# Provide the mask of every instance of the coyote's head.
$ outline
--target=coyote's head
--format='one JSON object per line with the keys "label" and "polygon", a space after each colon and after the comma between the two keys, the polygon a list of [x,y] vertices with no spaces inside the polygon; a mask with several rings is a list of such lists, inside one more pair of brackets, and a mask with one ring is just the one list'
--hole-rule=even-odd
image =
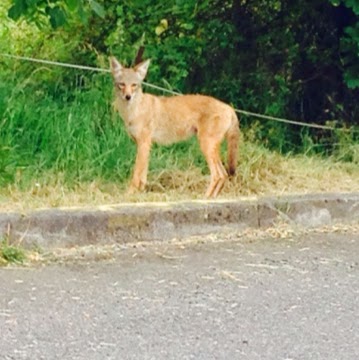
{"label": "coyote's head", "polygon": [[114,81],[115,88],[116,90],[116,94],[122,99],[129,102],[135,98],[138,92],[141,92],[141,84],[145,77],[151,60],[144,61],[132,68],[126,68],[120,64],[116,58],[112,57],[110,59],[110,66]]}

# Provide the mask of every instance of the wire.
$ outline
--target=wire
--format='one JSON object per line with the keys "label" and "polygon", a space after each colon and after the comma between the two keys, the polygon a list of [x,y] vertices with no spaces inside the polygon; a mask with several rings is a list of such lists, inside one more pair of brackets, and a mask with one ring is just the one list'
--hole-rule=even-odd
{"label": "wire", "polygon": [[[0,53],[0,56],[26,61],[45,64],[50,65],[72,68],[83,70],[101,72],[111,72],[110,69],[101,68],[79,65],[60,62],[34,58],[30,57],[20,56],[2,53]],[[245,115],[259,118],[269,120],[300,126],[320,129],[329,130],[340,130],[334,127],[323,125],[316,124],[312,123],[306,123],[298,121],[281,118],[248,111],[234,108],[235,112]],[[144,85],[154,89],[174,95],[182,95],[184,94],[168,89],[149,83],[143,82]]]}
{"label": "wire", "polygon": [[71,64],[67,63],[53,61],[40,59],[30,58],[32,57],[17,56],[8,54],[0,53],[0,56],[11,58],[19,60],[27,61],[45,64],[50,65],[60,66],[64,67],[73,68],[84,70],[102,72],[110,72],[110,69],[99,68],[87,66]]}
{"label": "wire", "polygon": [[274,117],[266,115],[256,113],[238,109],[234,109],[237,113],[241,113],[241,114],[260,118],[269,120],[273,120],[279,122],[295,125],[307,127],[323,129],[328,130],[336,130],[338,129],[330,126],[329,126],[310,123],[305,123],[293,120],[286,119],[282,118]]}

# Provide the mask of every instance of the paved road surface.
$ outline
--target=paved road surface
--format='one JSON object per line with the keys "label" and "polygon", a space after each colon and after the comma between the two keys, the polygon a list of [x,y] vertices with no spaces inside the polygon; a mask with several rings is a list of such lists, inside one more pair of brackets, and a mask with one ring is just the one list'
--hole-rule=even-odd
{"label": "paved road surface", "polygon": [[188,244],[183,248],[179,245],[161,245],[138,249],[125,249],[112,261],[52,265],[22,269],[0,269],[0,359],[73,359],[193,359],[306,360],[313,359],[354,360],[359,358],[359,235],[314,234],[293,239],[230,240],[222,243]]}

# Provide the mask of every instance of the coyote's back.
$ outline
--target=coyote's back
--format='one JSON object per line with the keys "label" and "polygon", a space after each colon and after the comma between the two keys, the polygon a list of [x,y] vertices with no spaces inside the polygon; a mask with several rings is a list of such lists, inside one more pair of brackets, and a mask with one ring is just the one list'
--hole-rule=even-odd
{"label": "coyote's back", "polygon": [[[236,169],[239,137],[239,122],[233,109],[228,105],[212,97],[200,95],[189,95],[166,97],[160,97],[142,93],[141,84],[145,77],[149,66],[149,59],[133,68],[124,68],[115,58],[111,58],[110,63],[114,81],[116,95],[115,104],[124,122],[128,132],[137,144],[137,153],[134,171],[130,187],[130,191],[144,188],[146,183],[150,148],[152,143],[168,144],[184,140],[193,135],[197,135],[201,149],[207,161],[211,175],[211,180],[206,193],[206,197],[216,197],[221,190],[228,175],[233,175]],[[220,144],[226,138],[228,145],[228,174],[220,160]]]}

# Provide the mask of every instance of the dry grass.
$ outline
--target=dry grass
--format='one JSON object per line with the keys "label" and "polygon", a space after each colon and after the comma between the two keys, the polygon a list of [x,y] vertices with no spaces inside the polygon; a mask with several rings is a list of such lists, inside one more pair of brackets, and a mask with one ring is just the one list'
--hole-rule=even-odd
{"label": "dry grass", "polygon": [[[199,168],[190,163],[187,170],[179,170],[175,167],[165,170],[150,172],[147,192],[131,195],[125,193],[126,184],[110,183],[100,180],[89,183],[82,183],[76,186],[68,187],[58,177],[53,181],[46,179],[43,184],[41,179],[26,189],[20,189],[14,184],[0,190],[0,207],[2,211],[25,211],[31,209],[54,207],[83,206],[93,206],[129,202],[145,202],[202,199],[209,179],[208,175],[202,174]],[[225,187],[220,197],[226,199],[232,199],[245,196],[281,195],[299,193],[350,192],[359,192],[359,168],[355,164],[335,162],[331,159],[301,156],[284,157],[276,153],[265,150],[258,151],[258,147],[246,144],[242,150],[238,173]]]}

